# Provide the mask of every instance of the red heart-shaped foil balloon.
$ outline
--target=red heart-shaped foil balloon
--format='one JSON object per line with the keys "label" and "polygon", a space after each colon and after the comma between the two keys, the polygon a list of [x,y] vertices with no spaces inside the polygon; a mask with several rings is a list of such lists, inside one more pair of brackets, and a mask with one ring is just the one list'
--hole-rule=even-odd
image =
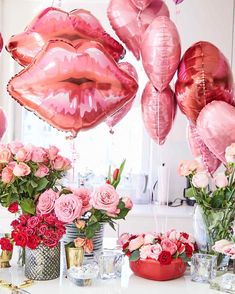
{"label": "red heart-shaped foil balloon", "polygon": [[93,40],[102,44],[109,53],[117,61],[125,55],[125,50],[121,44],[120,44],[109,35],[105,31],[99,21],[89,11],[81,9],[74,10],[69,13],[54,7],[49,7],[44,10],[37,16],[34,19],[26,28],[24,32],[11,37],[7,46],[7,50],[11,53],[12,57],[21,65],[26,66],[30,64],[36,55],[48,41],[56,39],[68,41],[74,45],[76,45],[79,39]]}
{"label": "red heart-shaped foil balloon", "polygon": [[157,16],[169,16],[169,11],[165,3],[161,0],[154,0],[147,8],[142,11],[138,9],[128,0],[111,0],[109,5],[107,14],[110,22],[113,28],[117,35],[126,45],[128,49],[132,51],[132,52],[139,61],[140,57],[140,47],[142,40],[143,34],[147,28]]}
{"label": "red heart-shaped foil balloon", "polygon": [[49,42],[40,52],[31,64],[14,77],[8,84],[8,90],[12,97],[18,101],[21,105],[30,110],[53,126],[60,130],[71,131],[75,137],[77,132],[82,129],[88,129],[95,126],[119,109],[127,102],[133,98],[137,92],[138,86],[135,79],[119,68],[113,58],[104,50],[103,46],[98,43],[90,41],[84,42],[80,42],[76,47],[63,41],[54,40]]}
{"label": "red heart-shaped foil balloon", "polygon": [[220,100],[235,105],[235,99],[232,94],[233,84],[233,79],[231,70],[228,61],[218,48],[209,42],[201,41],[190,47],[185,53],[181,61],[178,71],[178,79],[177,79],[175,92],[179,107],[189,120],[195,124],[200,111],[209,103],[214,100]]}

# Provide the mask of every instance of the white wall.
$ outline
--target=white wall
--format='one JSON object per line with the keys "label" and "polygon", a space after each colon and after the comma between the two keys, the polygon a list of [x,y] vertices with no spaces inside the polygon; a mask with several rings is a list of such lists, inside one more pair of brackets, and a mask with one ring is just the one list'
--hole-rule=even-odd
{"label": "white wall", "polygon": [[[186,0],[180,5],[176,7],[172,0],[165,1],[169,7],[171,13],[171,17],[175,22],[178,28],[181,38],[183,52],[192,44],[200,40],[205,40],[210,41],[219,47],[229,60],[231,60],[232,52],[233,16],[233,10],[234,0]],[[185,130],[187,121],[183,115],[178,111],[177,117],[175,123],[166,143],[163,147],[159,147],[154,143],[149,141],[146,133],[144,143],[146,150],[146,160],[144,163],[144,170],[152,173],[153,181],[156,177],[157,165],[161,162],[166,162],[171,169],[171,177],[170,192],[171,198],[182,196],[182,191],[186,180],[177,176],[176,168],[180,160],[190,158],[191,156],[187,143]],[[53,0],[0,0],[0,17],[4,39],[7,40],[11,35],[23,30],[25,26],[39,10],[51,4]],[[6,90],[7,82],[15,71],[15,64],[6,51],[1,55],[0,74],[0,91],[1,95],[0,100],[0,104],[3,105],[9,115],[14,114],[9,121],[9,129],[6,140],[11,140],[20,127],[18,112],[15,113],[15,102],[7,95]],[[106,14],[107,0],[61,0],[62,8],[69,10],[76,8],[84,8],[89,10],[99,18],[106,30],[114,36],[115,35],[110,26]],[[128,53],[126,59],[135,65],[140,75],[140,87],[138,104],[139,102],[141,93],[147,79],[143,71],[141,64],[134,59],[131,53]],[[58,6],[59,0],[54,0],[54,4]],[[233,63],[233,71],[235,71],[235,57]]]}

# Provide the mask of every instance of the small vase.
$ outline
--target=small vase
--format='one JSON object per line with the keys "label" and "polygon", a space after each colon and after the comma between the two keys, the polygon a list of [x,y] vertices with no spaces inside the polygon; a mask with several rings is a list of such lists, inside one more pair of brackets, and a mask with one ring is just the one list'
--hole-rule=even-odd
{"label": "small vase", "polygon": [[11,267],[10,262],[10,261],[12,257],[12,251],[2,250],[2,252],[0,256],[0,268],[7,268]]}
{"label": "small vase", "polygon": [[81,266],[83,264],[84,254],[84,249],[81,247],[77,248],[65,247],[66,256],[67,268],[68,269],[73,266]]}
{"label": "small vase", "polygon": [[25,254],[25,276],[29,279],[34,280],[38,280],[43,281],[55,279],[59,277],[60,273],[60,247],[59,243],[56,247],[52,248],[49,248],[41,244],[34,250],[27,248],[26,247]]}

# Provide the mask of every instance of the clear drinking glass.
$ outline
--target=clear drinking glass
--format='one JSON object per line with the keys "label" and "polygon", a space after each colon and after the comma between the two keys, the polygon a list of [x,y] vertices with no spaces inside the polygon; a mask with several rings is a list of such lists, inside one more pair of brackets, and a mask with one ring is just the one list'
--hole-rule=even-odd
{"label": "clear drinking glass", "polygon": [[121,251],[115,250],[103,250],[103,251],[95,253],[95,258],[98,264],[99,268],[99,274],[101,279],[111,279],[116,278],[121,276],[123,261],[123,254]]}
{"label": "clear drinking glass", "polygon": [[197,253],[192,256],[191,267],[191,280],[196,282],[207,283],[216,277],[217,261],[217,257],[213,255],[203,254]]}

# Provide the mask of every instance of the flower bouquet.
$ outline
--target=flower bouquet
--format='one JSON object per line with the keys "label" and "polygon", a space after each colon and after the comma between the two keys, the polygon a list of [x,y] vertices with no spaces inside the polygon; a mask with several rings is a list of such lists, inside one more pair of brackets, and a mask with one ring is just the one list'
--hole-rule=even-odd
{"label": "flower bouquet", "polygon": [[46,190],[55,186],[57,180],[62,178],[67,170],[70,169],[71,165],[70,160],[59,155],[59,150],[56,146],[51,146],[48,148],[38,147],[30,145],[24,145],[20,143],[14,142],[7,145],[0,145],[0,169],[1,173],[0,180],[0,204],[5,207],[10,211],[14,213],[18,212],[18,206],[20,206],[22,212],[32,215],[35,215],[36,211],[36,203],[39,196],[42,193]]}
{"label": "flower bouquet", "polygon": [[[196,160],[192,161],[184,161],[179,164],[179,175],[188,177],[191,187],[186,192],[186,196],[190,197],[194,197],[200,208],[204,224],[204,228],[200,235],[205,231],[206,233],[206,244],[199,244],[201,251],[205,251],[209,253],[213,252],[212,247],[216,241],[223,239],[231,240],[233,235],[232,224],[234,219],[235,207],[235,143],[226,148],[226,158],[227,162],[225,165],[225,171],[214,176],[215,177],[210,177],[203,167]],[[211,187],[209,187],[210,181],[211,179]]]}
{"label": "flower bouquet", "polygon": [[193,252],[197,250],[197,246],[193,237],[186,233],[179,233],[174,230],[172,230],[164,234],[149,234],[131,235],[127,233],[122,234],[117,243],[122,246],[123,251],[129,258],[130,266],[133,272],[137,275],[148,279],[161,281],[164,280],[169,280],[177,278],[183,275],[186,269],[186,263],[191,259]]}
{"label": "flower bouquet", "polygon": [[12,256],[13,246],[13,242],[9,235],[7,234],[5,234],[5,236],[1,238],[0,239],[0,247],[2,251],[0,257],[0,268],[6,268],[10,267],[10,265],[9,261],[11,260]]}

